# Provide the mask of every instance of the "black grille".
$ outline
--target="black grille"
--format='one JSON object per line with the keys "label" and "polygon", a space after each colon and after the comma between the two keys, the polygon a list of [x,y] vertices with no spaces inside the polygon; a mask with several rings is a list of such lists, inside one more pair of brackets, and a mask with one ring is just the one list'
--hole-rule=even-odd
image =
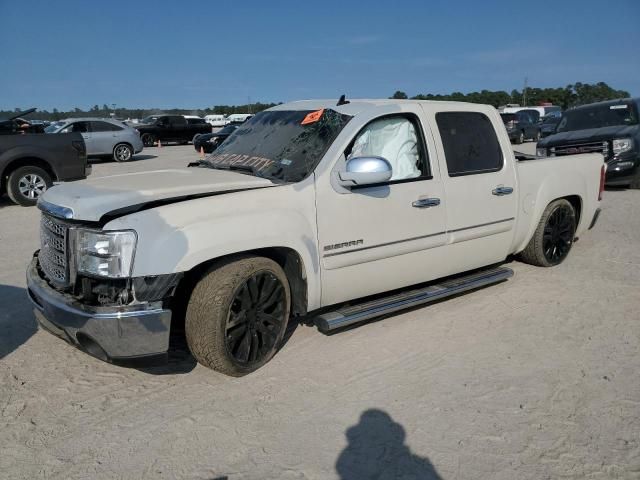
{"label": "black grille", "polygon": [[67,246],[68,228],[65,224],[59,222],[53,218],[42,214],[41,221],[40,236],[41,244],[38,258],[40,266],[47,278],[56,285],[63,287],[69,285],[68,250]]}

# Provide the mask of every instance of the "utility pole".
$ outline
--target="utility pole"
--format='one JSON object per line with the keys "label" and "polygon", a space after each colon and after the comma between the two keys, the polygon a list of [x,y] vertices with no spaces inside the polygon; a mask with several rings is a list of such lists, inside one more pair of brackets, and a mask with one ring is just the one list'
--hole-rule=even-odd
{"label": "utility pole", "polygon": [[251,98],[252,97],[248,96],[248,111],[249,109],[248,113],[251,114],[252,112]]}
{"label": "utility pole", "polygon": [[112,104],[113,111],[112,115],[115,119],[116,114],[115,116],[116,105],[117,104],[113,103]]}
{"label": "utility pole", "polygon": [[527,82],[528,80],[526,76],[524,80],[524,85],[522,99],[523,106],[526,107],[527,105],[527,87],[528,89]]}

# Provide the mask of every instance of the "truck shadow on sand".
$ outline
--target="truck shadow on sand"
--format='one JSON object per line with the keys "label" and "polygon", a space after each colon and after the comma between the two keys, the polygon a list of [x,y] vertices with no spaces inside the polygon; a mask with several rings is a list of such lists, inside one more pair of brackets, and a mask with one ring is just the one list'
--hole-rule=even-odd
{"label": "truck shadow on sand", "polygon": [[405,443],[406,434],[402,425],[393,421],[389,414],[379,409],[370,409],[363,412],[358,423],[346,430],[346,436],[349,443],[339,456],[336,463],[336,470],[341,480],[391,479],[400,478],[412,478],[424,480],[443,480],[428,458],[415,455]]}
{"label": "truck shadow on sand", "polygon": [[37,325],[32,312],[32,307],[25,289],[7,285],[0,284],[0,359],[4,358],[29,340],[32,335],[36,333],[37,329]]}

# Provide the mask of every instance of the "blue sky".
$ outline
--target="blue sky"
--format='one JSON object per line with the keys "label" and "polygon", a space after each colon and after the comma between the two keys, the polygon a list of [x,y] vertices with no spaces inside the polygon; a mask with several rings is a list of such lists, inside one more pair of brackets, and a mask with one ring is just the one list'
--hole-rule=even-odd
{"label": "blue sky", "polygon": [[544,87],[562,86],[579,81],[591,83],[602,81],[640,96],[640,0],[596,1],[589,0],[512,2],[487,0],[351,2],[321,1],[146,1],[0,0],[0,109],[35,106],[44,109],[88,108],[95,104],[114,103],[121,107],[198,108],[220,104],[241,104],[251,100],[264,102],[327,97],[388,97],[397,89],[413,94],[521,88],[526,75],[530,85]]}

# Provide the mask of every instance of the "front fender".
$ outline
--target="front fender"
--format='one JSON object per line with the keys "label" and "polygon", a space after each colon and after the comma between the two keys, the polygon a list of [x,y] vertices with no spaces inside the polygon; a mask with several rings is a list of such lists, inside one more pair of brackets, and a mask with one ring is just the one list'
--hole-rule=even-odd
{"label": "front fender", "polygon": [[188,271],[205,262],[232,254],[272,247],[286,247],[298,252],[304,266],[308,289],[307,296],[310,310],[319,307],[320,293],[320,274],[315,217],[315,190],[312,177],[299,184],[226,194],[178,203],[140,212],[116,219],[105,225],[105,230],[120,229],[134,229],[138,235],[138,242],[135,254],[133,276],[148,276]]}

